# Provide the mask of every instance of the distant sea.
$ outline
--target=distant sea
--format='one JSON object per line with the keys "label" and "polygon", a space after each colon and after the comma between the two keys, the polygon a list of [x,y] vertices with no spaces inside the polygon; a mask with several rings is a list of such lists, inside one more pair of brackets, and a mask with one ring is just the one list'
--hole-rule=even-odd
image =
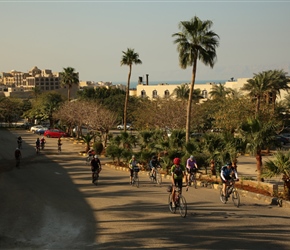
{"label": "distant sea", "polygon": [[[179,81],[150,81],[150,79],[148,85],[157,85],[162,83],[172,85],[176,85],[184,83],[189,83],[191,82],[187,80]],[[228,81],[229,80],[197,80],[196,79],[195,84],[201,84],[214,83],[218,84],[219,83],[224,83]],[[130,83],[130,88],[136,88],[136,87],[138,84],[138,82],[132,81]],[[114,85],[120,84],[127,85],[127,82],[121,81],[123,82],[112,82],[113,86]],[[146,81],[143,81],[143,84],[146,84]]]}

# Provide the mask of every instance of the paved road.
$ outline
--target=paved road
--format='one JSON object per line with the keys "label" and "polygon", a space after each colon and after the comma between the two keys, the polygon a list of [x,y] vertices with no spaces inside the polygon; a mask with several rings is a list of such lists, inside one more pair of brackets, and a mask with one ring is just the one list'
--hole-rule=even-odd
{"label": "paved road", "polygon": [[10,169],[13,159],[14,144],[17,133],[4,132],[0,130],[0,166],[8,170],[0,175],[0,249],[171,249],[175,248],[188,249],[289,249],[290,211],[260,201],[242,197],[242,205],[236,209],[231,202],[225,205],[220,203],[217,190],[204,188],[192,189],[184,193],[188,203],[188,216],[184,219],[177,214],[169,213],[167,205],[168,194],[165,190],[168,183],[167,179],[161,187],[150,184],[147,175],[140,173],[141,186],[137,189],[128,185],[128,173],[105,167],[101,175],[99,186],[94,186],[90,181],[90,171],[84,163],[84,158],[76,153],[84,147],[64,140],[62,153],[57,155],[56,146],[56,139],[48,138],[45,151],[36,156],[32,146],[36,138],[33,134],[23,132],[24,144],[23,152],[24,158],[20,169]]}

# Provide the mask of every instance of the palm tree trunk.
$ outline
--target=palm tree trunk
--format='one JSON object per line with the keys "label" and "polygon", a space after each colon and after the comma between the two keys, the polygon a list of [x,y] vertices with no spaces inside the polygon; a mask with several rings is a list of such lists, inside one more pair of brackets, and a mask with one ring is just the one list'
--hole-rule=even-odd
{"label": "palm tree trunk", "polygon": [[70,101],[70,86],[68,86],[68,101]]}
{"label": "palm tree trunk", "polygon": [[129,96],[130,80],[131,75],[132,65],[129,65],[129,70],[127,83],[126,94],[125,100],[124,111],[124,124],[123,122],[124,128],[124,132],[126,132],[127,122],[127,109]]}
{"label": "palm tree trunk", "polygon": [[256,110],[255,117],[257,118],[259,112],[260,106],[260,96],[257,96],[256,106]]}
{"label": "palm tree trunk", "polygon": [[192,99],[195,82],[196,71],[197,65],[197,58],[195,58],[193,64],[192,73],[190,89],[188,100],[187,109],[186,126],[186,143],[190,142],[189,141],[190,129],[191,116],[192,100]]}
{"label": "palm tree trunk", "polygon": [[257,172],[257,179],[260,183],[261,180],[261,176],[262,164],[262,159],[261,150],[257,150],[256,156]]}

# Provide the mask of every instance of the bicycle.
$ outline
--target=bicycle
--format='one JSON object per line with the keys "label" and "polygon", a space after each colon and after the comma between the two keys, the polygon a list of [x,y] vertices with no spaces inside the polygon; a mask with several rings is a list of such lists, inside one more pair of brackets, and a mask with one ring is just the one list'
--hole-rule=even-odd
{"label": "bicycle", "polygon": [[156,182],[159,185],[161,185],[162,181],[162,177],[160,172],[160,168],[162,167],[158,166],[160,167],[156,167],[155,170],[155,172],[154,170],[152,176],[151,174],[151,170],[149,173],[149,177],[152,183]]}
{"label": "bicycle", "polygon": [[193,182],[194,187],[197,188],[197,183],[196,176],[197,170],[190,170],[189,175],[188,183],[190,187],[191,186]]}
{"label": "bicycle", "polygon": [[40,146],[38,144],[36,147],[36,154],[39,154],[40,150]]}
{"label": "bicycle", "polygon": [[239,207],[240,203],[240,197],[238,192],[236,188],[235,187],[235,182],[236,180],[232,178],[229,182],[229,183],[226,187],[226,196],[223,195],[222,187],[220,190],[220,199],[222,203],[226,204],[228,200],[228,197],[229,199],[231,195],[232,196],[232,200],[235,206],[238,207]]}
{"label": "bicycle", "polygon": [[21,157],[20,156],[16,158],[16,168],[19,168],[20,166],[20,159]]}
{"label": "bicycle", "polygon": [[93,179],[93,183],[96,185],[98,185],[99,173],[99,171],[94,171]]}
{"label": "bicycle", "polygon": [[133,174],[132,181],[131,185],[133,186],[134,184],[138,189],[139,185],[139,177],[138,176],[139,168],[133,168]]}
{"label": "bicycle", "polygon": [[185,218],[187,214],[187,205],[185,197],[181,194],[181,189],[177,186],[173,187],[175,188],[175,192],[174,195],[175,195],[174,199],[175,207],[172,206],[172,185],[171,187],[171,191],[169,188],[170,193],[168,199],[168,201],[169,209],[171,213],[175,213],[177,208],[178,208],[180,213],[181,217]]}

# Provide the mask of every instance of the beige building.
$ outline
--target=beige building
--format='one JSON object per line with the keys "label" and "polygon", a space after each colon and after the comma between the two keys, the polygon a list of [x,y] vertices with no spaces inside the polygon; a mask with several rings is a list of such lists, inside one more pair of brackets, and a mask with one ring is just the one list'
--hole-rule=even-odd
{"label": "beige building", "polygon": [[[16,96],[22,98],[27,98],[27,96],[31,96],[31,92],[37,87],[41,92],[48,91],[56,91],[60,93],[65,96],[67,96],[67,88],[61,88],[60,83],[60,72],[52,72],[51,70],[47,69],[42,70],[35,66],[28,73],[24,73],[19,71],[13,70],[10,73],[4,72],[1,73],[2,84],[0,87],[0,94],[7,96]],[[71,97],[74,98],[79,87],[80,86],[74,85],[71,89]]]}
{"label": "beige building", "polygon": [[[130,90],[130,95],[136,96],[139,97],[147,97],[151,100],[158,98],[163,98],[168,97],[175,98],[174,90],[178,87],[180,86],[180,84],[176,85],[166,84],[167,83],[163,83],[156,85],[138,84],[135,90]],[[240,90],[241,89],[247,81],[247,80],[251,78],[239,78],[237,79],[232,81],[228,81],[224,83],[226,88],[230,88],[234,90],[239,91],[243,94],[245,94],[245,92]],[[218,83],[212,83],[211,82],[204,84],[200,84],[196,83],[194,87],[196,89],[200,89],[202,95],[204,99],[202,100],[204,101],[210,98],[209,93],[212,89],[213,86]],[[283,99],[287,93],[286,91],[281,91],[281,98],[279,99]]]}

